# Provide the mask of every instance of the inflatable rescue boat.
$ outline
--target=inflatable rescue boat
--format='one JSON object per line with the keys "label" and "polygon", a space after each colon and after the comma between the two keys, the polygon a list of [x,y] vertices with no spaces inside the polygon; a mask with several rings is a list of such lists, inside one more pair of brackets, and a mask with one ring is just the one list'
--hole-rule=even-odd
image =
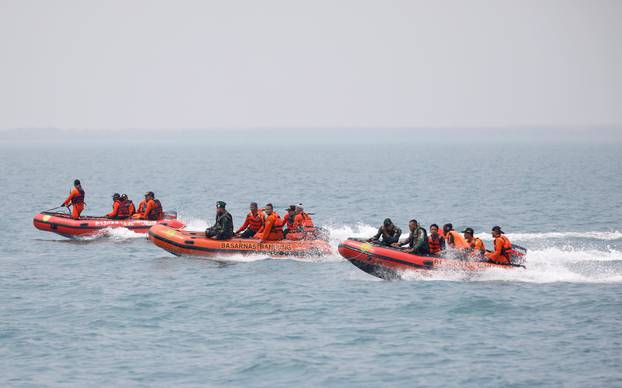
{"label": "inflatable rescue boat", "polygon": [[153,226],[160,223],[179,228],[185,225],[180,221],[176,220],[177,214],[174,212],[165,213],[165,219],[159,221],[135,219],[131,218],[123,219],[111,219],[104,217],[97,217],[85,216],[78,219],[73,219],[69,214],[54,212],[43,212],[36,215],[33,220],[33,225],[39,230],[56,233],[66,237],[85,236],[97,234],[108,228],[125,228],[137,233],[146,233]]}
{"label": "inflatable rescue boat", "polygon": [[332,253],[330,245],[325,240],[283,240],[262,242],[258,239],[245,239],[235,238],[227,240],[217,240],[206,237],[204,232],[182,230],[162,224],[152,226],[148,234],[150,240],[159,247],[175,255],[221,256],[229,254],[261,254],[273,256],[319,256]]}
{"label": "inflatable rescue boat", "polygon": [[358,239],[351,238],[339,244],[338,251],[344,258],[363,271],[380,278],[387,280],[399,279],[404,271],[413,270],[470,271],[479,271],[494,268],[512,269],[517,268],[525,268],[522,264],[527,251],[522,247],[514,246],[519,257],[514,264],[500,264],[484,261],[472,261],[432,256],[421,256],[404,252],[397,248],[383,246]]}

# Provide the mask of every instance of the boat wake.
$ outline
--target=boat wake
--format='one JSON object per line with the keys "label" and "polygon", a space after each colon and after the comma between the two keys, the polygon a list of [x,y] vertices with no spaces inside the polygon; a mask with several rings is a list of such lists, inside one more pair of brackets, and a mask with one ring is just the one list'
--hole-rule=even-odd
{"label": "boat wake", "polygon": [[[581,232],[517,233],[507,234],[511,241],[528,249],[526,269],[509,270],[492,268],[484,271],[473,272],[411,271],[403,274],[402,278],[406,280],[447,281],[503,281],[541,283],[566,282],[577,283],[622,283],[622,232],[618,231],[601,232],[597,231]],[[368,237],[374,235],[377,229],[370,225],[359,224],[352,226],[335,226],[328,228],[331,233],[331,244],[335,250],[339,242],[351,237]],[[489,234],[480,234],[488,247],[492,245]],[[372,276],[363,275],[371,280]],[[353,266],[353,271],[357,271]]]}

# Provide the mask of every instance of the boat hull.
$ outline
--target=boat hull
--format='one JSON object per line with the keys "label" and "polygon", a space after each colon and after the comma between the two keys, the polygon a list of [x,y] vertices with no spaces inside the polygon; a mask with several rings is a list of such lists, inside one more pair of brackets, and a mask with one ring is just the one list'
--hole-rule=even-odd
{"label": "boat hull", "polygon": [[217,240],[206,237],[204,232],[187,231],[177,229],[164,225],[155,225],[149,230],[148,237],[157,246],[177,256],[187,255],[212,257],[217,256],[241,254],[262,254],[276,257],[283,256],[320,256],[332,253],[330,246],[325,240],[286,240],[262,242],[257,239],[241,239],[237,238],[226,240]]}
{"label": "boat hull", "polygon": [[480,261],[469,261],[440,257],[412,255],[395,248],[378,245],[355,239],[348,239],[339,245],[338,250],[341,256],[363,271],[380,278],[388,280],[400,279],[403,271],[428,271],[432,270],[449,271],[480,271],[493,268],[512,269],[523,266],[513,265],[505,265]]}
{"label": "boat hull", "polygon": [[59,213],[42,212],[36,215],[33,220],[34,227],[42,231],[51,232],[67,237],[86,236],[97,234],[108,228],[125,228],[136,233],[146,233],[153,226],[159,223],[165,223],[177,227],[183,227],[183,223],[174,219],[170,219],[157,221],[133,219],[132,218],[115,220],[102,217],[81,217],[77,220],[73,219],[67,214]]}

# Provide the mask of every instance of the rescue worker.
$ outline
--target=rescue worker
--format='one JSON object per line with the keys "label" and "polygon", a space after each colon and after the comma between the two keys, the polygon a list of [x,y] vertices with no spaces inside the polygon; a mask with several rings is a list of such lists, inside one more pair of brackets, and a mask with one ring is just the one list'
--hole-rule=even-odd
{"label": "rescue worker", "polygon": [[135,218],[140,218],[141,214],[143,214],[146,209],[148,198],[147,200],[147,195],[146,193],[144,199],[140,201],[138,208],[133,216]]}
{"label": "rescue worker", "polygon": [[284,216],[282,220],[283,227],[287,227],[283,232],[286,239],[289,233],[293,234],[288,239],[297,239],[295,235],[294,225],[294,221],[296,214],[296,205],[290,205],[285,211],[288,212]]}
{"label": "rescue worker", "polygon": [[450,223],[444,225],[443,229],[444,233],[444,237],[447,245],[450,248],[461,250],[467,249],[468,245],[462,235],[453,229],[453,225]]}
{"label": "rescue worker", "polygon": [[206,229],[205,233],[207,238],[213,238],[217,240],[225,240],[233,238],[233,222],[231,214],[226,210],[226,203],[222,201],[216,201],[216,217],[215,224],[211,227]]}
{"label": "rescue worker", "polygon": [[399,242],[399,239],[402,233],[401,229],[400,229],[394,225],[390,218],[386,218],[383,222],[383,224],[378,230],[377,234],[369,239],[368,238],[368,242],[377,242],[383,245],[389,246],[392,244]]}
{"label": "rescue worker", "polygon": [[107,218],[117,218],[119,210],[120,200],[120,194],[118,193],[114,193],[112,197],[113,201],[113,207],[111,212],[106,215]]}
{"label": "rescue worker", "polygon": [[253,237],[261,228],[265,222],[265,216],[262,212],[258,210],[258,206],[256,202],[251,202],[250,204],[249,211],[243,224],[235,233],[235,235],[245,239]]}
{"label": "rescue worker", "polygon": [[492,262],[499,264],[511,264],[511,257],[514,252],[512,245],[510,241],[504,234],[504,233],[499,226],[494,226],[491,233],[494,240],[494,252],[488,252],[484,255]]}
{"label": "rescue worker", "polygon": [[486,253],[485,245],[483,241],[479,238],[474,236],[474,230],[470,227],[463,230],[464,237],[468,245],[469,249],[469,256],[480,259],[484,258],[484,254]]}
{"label": "rescue worker", "polygon": [[409,236],[405,239],[396,243],[392,244],[392,246],[397,247],[401,247],[408,244],[408,247],[401,250],[407,253],[415,254],[420,255],[426,255],[430,253],[428,242],[428,238],[427,233],[425,229],[419,226],[417,220],[413,219],[409,221],[409,228],[410,232]]}
{"label": "rescue worker", "polygon": [[314,224],[310,215],[304,212],[303,204],[299,203],[295,208],[294,229],[297,229],[301,231],[306,230],[314,229]]}
{"label": "rescue worker", "polygon": [[66,200],[62,203],[61,207],[67,207],[71,206],[72,210],[71,217],[74,219],[79,219],[81,213],[84,209],[85,205],[84,199],[85,197],[85,192],[82,187],[80,180],[76,179],[74,182],[74,187],[70,191],[70,193]]}
{"label": "rescue worker", "polygon": [[430,254],[437,256],[439,256],[441,252],[445,250],[446,246],[445,239],[442,235],[439,234],[439,228],[437,224],[433,224],[429,226],[430,234],[428,238],[428,242]]}
{"label": "rescue worker", "polygon": [[159,200],[154,198],[156,197],[153,192],[150,191],[145,194],[145,198],[146,204],[145,209],[141,214],[140,212],[138,218],[142,219],[151,220],[159,220],[163,219],[163,213],[162,206]]}
{"label": "rescue worker", "polygon": [[[120,200],[120,207],[118,215],[119,218],[126,218],[130,217],[134,215],[136,211],[133,201],[129,200],[127,194],[122,194]],[[125,215],[126,213],[127,211],[127,215]]]}
{"label": "rescue worker", "polygon": [[266,215],[265,224],[255,236],[263,241],[272,241],[281,240],[284,238],[283,229],[283,222],[277,213],[273,211],[273,205],[269,203],[265,205],[264,211]]}

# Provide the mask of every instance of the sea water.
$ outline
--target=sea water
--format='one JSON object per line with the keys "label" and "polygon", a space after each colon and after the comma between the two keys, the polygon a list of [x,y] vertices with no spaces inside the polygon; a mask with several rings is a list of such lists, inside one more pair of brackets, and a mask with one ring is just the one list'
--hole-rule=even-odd
{"label": "sea water", "polygon": [[[0,195],[4,203],[0,219],[0,377],[1,386],[69,385],[178,386],[414,386],[622,386],[622,151],[620,144],[536,143],[367,143],[363,142],[227,144],[207,141],[193,143],[138,143],[1,144]],[[110,210],[112,193],[127,193],[137,203],[144,192],[152,189],[167,209],[173,209],[196,231],[213,223],[215,201],[224,200],[239,227],[251,201],[272,202],[281,214],[288,205],[302,202],[317,222],[330,230],[334,254],[320,259],[274,259],[262,256],[235,256],[226,262],[192,257],[176,257],[154,246],[143,236],[121,229],[107,231],[100,236],[73,240],[33,229],[32,218],[37,212],[58,206],[65,198],[74,178],[80,178],[86,191],[87,214],[98,215]],[[481,273],[406,273],[403,281],[386,282],[362,272],[336,254],[336,244],[350,236],[369,237],[387,216],[404,229],[412,217],[424,224],[453,222],[457,230],[472,226],[490,247],[489,228],[500,224],[513,242],[529,248],[527,270],[492,270]]]}

